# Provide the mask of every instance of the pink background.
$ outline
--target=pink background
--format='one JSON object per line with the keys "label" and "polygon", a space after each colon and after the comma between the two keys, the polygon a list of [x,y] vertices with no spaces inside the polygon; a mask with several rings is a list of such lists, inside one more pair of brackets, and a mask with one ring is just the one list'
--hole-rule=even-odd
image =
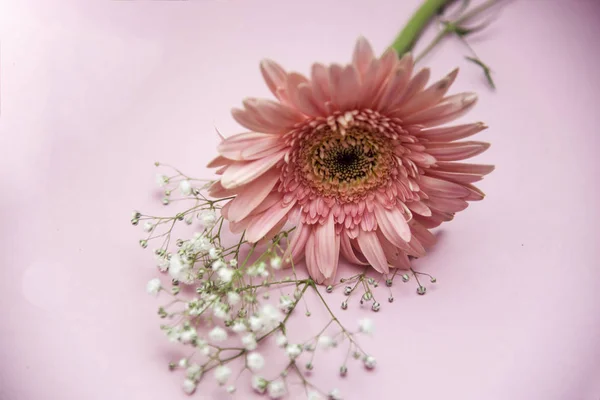
{"label": "pink background", "polygon": [[[154,275],[151,255],[135,245],[141,232],[128,225],[131,209],[160,210],[152,194],[156,160],[174,163],[197,176],[208,176],[203,167],[214,153],[216,125],[226,136],[239,131],[228,112],[246,96],[268,95],[258,71],[258,60],[267,56],[281,62],[286,68],[307,72],[311,61],[347,62],[357,35],[365,35],[379,52],[388,45],[419,1],[309,0],[290,2],[269,0],[121,1],[92,1],[3,1],[0,10],[1,33],[0,240],[0,400],[184,399],[180,389],[181,375],[167,373],[166,366],[173,352],[158,329],[157,302],[143,291],[146,281]],[[453,91],[479,91],[480,102],[467,118],[487,122],[491,128],[480,137],[493,145],[478,161],[497,164],[497,170],[480,185],[489,198],[473,205],[444,228],[438,248],[416,266],[437,276],[439,284],[424,297],[414,295],[414,286],[395,285],[396,302],[376,314],[353,305],[343,316],[351,327],[362,316],[374,317],[378,332],[364,344],[378,359],[378,369],[368,375],[355,368],[344,382],[335,382],[349,399],[600,400],[599,180],[600,164],[598,49],[600,5],[597,1],[522,0],[508,4],[492,27],[472,42],[482,59],[493,67],[498,91],[489,91],[478,68],[464,61],[465,48],[451,39],[424,61],[438,78],[457,65],[463,67]],[[333,355],[317,364],[317,381],[325,384],[342,357]],[[194,398],[227,398],[209,383]],[[252,398],[248,392],[240,389],[235,399]]]}

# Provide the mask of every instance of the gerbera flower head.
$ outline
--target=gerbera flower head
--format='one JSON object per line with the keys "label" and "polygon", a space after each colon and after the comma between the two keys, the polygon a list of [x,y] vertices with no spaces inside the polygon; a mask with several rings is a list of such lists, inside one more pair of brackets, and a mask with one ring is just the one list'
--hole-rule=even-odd
{"label": "gerbera flower head", "polygon": [[273,61],[262,61],[260,68],[266,83],[277,100],[249,98],[243,101],[243,108],[231,111],[235,120],[251,131],[226,138],[218,146],[219,155],[208,167],[218,167],[219,180],[209,189],[213,197],[236,196],[221,209],[233,232],[245,230],[247,241],[254,242],[274,236],[288,222],[296,226],[289,245],[287,257],[299,263],[304,257],[310,275],[319,283],[331,283],[335,277],[340,254],[351,263],[369,265],[381,273],[388,273],[390,268],[410,268],[409,256],[420,258],[436,239],[429,230],[452,218],[456,212],[465,209],[468,201],[482,200],[485,195],[472,184],[493,170],[493,166],[468,164],[458,162],[481,153],[489,147],[487,143],[472,141],[456,141],[476,134],[487,127],[482,123],[439,127],[457,118],[476,103],[476,95],[472,93],[445,95],[458,74],[456,69],[439,81],[427,86],[431,72],[426,67],[413,74],[414,63],[410,53],[400,58],[392,48],[376,59],[368,42],[360,37],[355,48],[352,63],[346,66],[313,64],[310,79],[297,73],[289,73]]}

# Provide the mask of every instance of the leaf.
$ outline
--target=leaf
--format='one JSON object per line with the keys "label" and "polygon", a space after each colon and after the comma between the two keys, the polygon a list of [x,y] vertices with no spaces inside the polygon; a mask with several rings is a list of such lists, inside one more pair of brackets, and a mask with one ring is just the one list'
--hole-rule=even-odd
{"label": "leaf", "polygon": [[483,69],[484,74],[488,82],[492,89],[496,88],[493,80],[491,76],[491,69],[484,63],[480,60],[481,59],[466,56],[465,58],[469,61],[473,62],[474,63]]}

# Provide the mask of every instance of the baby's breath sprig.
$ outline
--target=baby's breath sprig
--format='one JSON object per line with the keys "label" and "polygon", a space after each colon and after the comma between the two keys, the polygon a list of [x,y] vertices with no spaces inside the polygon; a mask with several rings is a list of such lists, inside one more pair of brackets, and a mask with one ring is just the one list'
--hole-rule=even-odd
{"label": "baby's breath sprig", "polygon": [[[221,205],[230,198],[210,199],[203,194],[211,182],[192,178],[173,167],[156,164],[171,169],[171,174],[157,174],[157,183],[164,194],[162,204],[185,203],[183,209],[162,217],[143,214],[137,211],[133,213],[131,223],[136,226],[141,223],[145,235],[139,242],[143,249],[155,243],[154,254],[158,271],[169,277],[169,282],[156,278],[149,281],[146,288],[149,294],[156,295],[163,292],[170,300],[158,308],[158,314],[163,322],[160,326],[169,341],[191,349],[189,355],[169,363],[169,369],[185,373],[182,389],[190,395],[205,378],[213,379],[231,393],[235,392],[237,383],[247,371],[250,375],[250,386],[258,393],[266,393],[272,400],[285,397],[294,383],[301,383],[308,399],[342,399],[339,389],[323,390],[315,386],[310,379],[319,352],[342,347],[346,355],[336,373],[347,376],[351,359],[359,360],[367,370],[375,368],[377,360],[359,345],[359,336],[373,334],[373,322],[368,318],[360,319],[356,330],[348,329],[335,314],[325,296],[341,286],[346,296],[341,309],[348,309],[348,301],[356,292],[359,305],[368,304],[373,311],[379,311],[381,305],[376,299],[376,291],[383,279],[388,290],[397,275],[374,277],[367,275],[368,269],[347,278],[342,278],[338,284],[325,287],[324,294],[313,280],[298,272],[290,259],[291,269],[282,270],[288,237],[294,228],[283,230],[262,244],[249,244],[242,233],[229,244],[223,237],[225,219],[220,214]],[[308,293],[313,293],[323,306],[329,319],[316,334],[302,341],[290,342],[288,322]],[[281,348],[281,357],[287,360],[278,373],[268,377],[261,375],[267,359],[260,352],[271,345]],[[401,275],[402,281],[409,282],[411,273],[418,285],[417,293],[425,294],[425,287],[419,282],[419,276],[429,276],[432,283],[436,280],[430,276],[412,269]],[[240,369],[234,380],[233,368]],[[306,308],[306,316],[312,315]],[[389,302],[393,300],[390,290]]]}

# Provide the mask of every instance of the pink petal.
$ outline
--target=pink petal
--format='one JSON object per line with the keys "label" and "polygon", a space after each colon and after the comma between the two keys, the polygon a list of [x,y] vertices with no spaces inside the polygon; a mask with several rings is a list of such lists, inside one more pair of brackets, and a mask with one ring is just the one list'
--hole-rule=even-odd
{"label": "pink petal", "polygon": [[374,210],[379,227],[389,241],[397,247],[402,247],[404,243],[410,241],[411,237],[410,229],[401,211],[396,206],[389,211],[377,203]]}
{"label": "pink petal", "polygon": [[405,252],[401,249],[395,246],[389,242],[381,232],[378,232],[378,238],[389,264],[394,267],[402,269],[410,269],[411,265],[409,260]]}
{"label": "pink petal", "polygon": [[355,47],[353,57],[353,63],[357,70],[361,75],[364,75],[374,57],[373,51],[369,43],[365,38],[361,36],[357,41]]}
{"label": "pink petal", "polygon": [[425,204],[420,201],[410,201],[412,202],[407,202],[405,203],[408,208],[415,213],[425,216],[431,216],[431,211]]}
{"label": "pink petal", "polygon": [[220,181],[216,181],[218,182],[213,183],[208,190],[208,194],[210,197],[217,198],[222,198],[232,196],[237,194],[239,190],[234,190],[226,189],[221,185]]}
{"label": "pink petal", "polygon": [[430,68],[422,68],[408,83],[405,90],[396,97],[390,100],[388,104],[384,105],[384,109],[389,112],[395,117],[400,115],[397,111],[398,109],[409,101],[425,87],[430,77]]}
{"label": "pink petal", "polygon": [[444,78],[433,84],[427,89],[416,94],[411,98],[406,97],[407,100],[398,109],[394,110],[394,114],[400,117],[418,112],[433,106],[439,102],[444,96],[454,81],[458,73],[458,67]]}
{"label": "pink petal", "polygon": [[329,72],[327,68],[321,64],[317,64],[312,65],[311,77],[313,93],[314,99],[322,105],[326,102],[330,100],[329,79]]}
{"label": "pink petal", "polygon": [[[247,148],[256,148],[258,151],[275,147],[282,143],[281,139],[277,136],[269,134],[252,132],[248,132],[235,135],[228,138],[221,142],[217,147],[217,151],[224,157],[231,160],[240,161],[246,159],[241,155]],[[254,155],[252,153],[246,153],[246,157]]]}
{"label": "pink petal", "polygon": [[317,247],[317,261],[318,267],[322,274],[328,279],[334,276],[338,265],[339,253],[340,237],[335,232],[335,226],[333,214],[331,213],[324,224],[318,224],[314,229],[315,243]]}
{"label": "pink petal", "polygon": [[286,73],[284,69],[275,62],[267,59],[260,62],[260,69],[264,79],[272,93],[277,97],[277,88],[284,86],[285,81],[286,77]]}
{"label": "pink petal", "polygon": [[468,203],[465,200],[456,198],[443,198],[431,196],[426,200],[423,201],[431,208],[442,212],[453,213],[464,210],[468,207]]}
{"label": "pink petal", "polygon": [[232,162],[231,161],[224,157],[219,155],[207,164],[207,168],[214,168],[223,166],[228,165]]}
{"label": "pink petal", "polygon": [[359,265],[368,265],[368,263],[363,257],[359,258],[359,255],[362,256],[362,254],[356,255],[349,238],[347,234],[343,231],[340,235],[340,245],[342,255],[348,262]]}
{"label": "pink petal", "polygon": [[244,100],[244,104],[247,108],[257,112],[262,119],[274,125],[289,128],[293,127],[295,124],[304,120],[306,117],[294,109],[280,103],[264,99],[249,98]]}
{"label": "pink petal", "polygon": [[411,225],[411,229],[416,239],[426,248],[430,248],[436,243],[437,239],[430,231],[417,222],[413,222]]}
{"label": "pink petal", "polygon": [[275,134],[287,131],[285,127],[275,126],[268,122],[263,120],[256,111],[251,110],[234,108],[231,112],[234,119],[241,125],[253,131],[260,132],[270,133]]}
{"label": "pink petal", "polygon": [[272,207],[277,203],[283,200],[283,194],[275,190],[270,193],[249,215],[255,215],[260,214]]}
{"label": "pink petal", "polygon": [[483,175],[475,174],[464,173],[460,173],[444,171],[437,169],[429,169],[427,172],[428,175],[450,181],[462,184],[474,183],[483,179]]}
{"label": "pink petal", "polygon": [[[311,232],[310,226],[301,223],[296,226],[296,230],[292,233],[292,237],[287,247],[283,258],[287,266],[288,265],[296,264],[301,261],[305,254],[305,247],[309,236]],[[287,259],[290,258],[291,262],[288,264]]]}
{"label": "pink petal", "polygon": [[359,83],[359,77],[357,72],[353,65],[347,65],[342,71],[337,82],[332,81],[334,85],[332,91],[332,100],[338,107],[339,111],[347,111],[352,110],[356,107],[360,88]]}
{"label": "pink petal", "polygon": [[467,141],[463,142],[443,143],[427,143],[427,152],[433,156],[439,161],[455,161],[470,158],[482,153],[490,147],[489,143],[474,141]]}
{"label": "pink petal", "polygon": [[436,126],[456,119],[470,109],[477,102],[477,96],[473,93],[463,93],[447,97],[435,106],[425,110],[418,112],[403,119],[404,124],[421,124],[427,126]]}
{"label": "pink petal", "polygon": [[321,272],[318,267],[317,256],[317,249],[315,237],[314,232],[310,232],[306,245],[306,263],[309,274],[316,282],[320,284],[325,281],[325,277]]}
{"label": "pink petal", "polygon": [[253,217],[246,231],[246,239],[251,243],[256,243],[261,239],[278,224],[281,220],[285,218],[290,209],[294,206],[295,200],[285,206],[280,203],[274,206],[263,213]]}
{"label": "pink petal", "polygon": [[298,109],[307,115],[312,116],[326,116],[327,112],[323,104],[321,104],[314,98],[312,86],[306,83],[302,83],[294,90],[290,93],[292,100]]}
{"label": "pink petal", "polygon": [[482,175],[486,175],[492,172],[496,168],[492,165],[472,164],[465,163],[447,162],[438,162],[437,165],[438,169],[444,171],[462,173],[469,173]]}
{"label": "pink petal", "polygon": [[389,273],[389,268],[385,254],[375,231],[366,231],[360,230],[357,240],[361,251],[372,267],[380,273]]}
{"label": "pink petal", "polygon": [[287,217],[285,217],[277,223],[262,239],[257,242],[258,245],[267,245],[281,230],[287,222]]}
{"label": "pink petal", "polygon": [[462,185],[425,175],[421,175],[419,178],[419,183],[422,191],[432,196],[436,196],[444,198],[463,198],[469,195],[470,191]]}
{"label": "pink petal", "polygon": [[279,182],[280,174],[278,170],[272,169],[248,184],[241,187],[238,195],[231,203],[228,219],[236,222],[241,220],[250,214],[269,194],[277,182]]}
{"label": "pink petal", "polygon": [[380,110],[388,110],[395,99],[401,96],[404,92],[410,79],[410,71],[402,68],[398,68],[393,76],[388,80],[387,87],[381,94],[376,102],[375,109]]}
{"label": "pink petal", "polygon": [[283,158],[285,151],[282,151],[268,156],[262,159],[251,161],[247,161],[235,162],[226,169],[221,178],[221,183],[224,188],[229,189],[235,188],[248,183],[257,178],[267,171]]}
{"label": "pink petal", "polygon": [[470,184],[465,184],[464,187],[469,191],[469,195],[463,199],[470,201],[478,201],[482,200],[485,196],[484,192],[481,191],[481,190],[474,186]]}
{"label": "pink petal", "polygon": [[487,128],[485,124],[481,122],[476,123],[462,125],[422,130],[419,132],[418,136],[426,138],[431,141],[436,142],[449,142],[465,138],[473,135]]}

